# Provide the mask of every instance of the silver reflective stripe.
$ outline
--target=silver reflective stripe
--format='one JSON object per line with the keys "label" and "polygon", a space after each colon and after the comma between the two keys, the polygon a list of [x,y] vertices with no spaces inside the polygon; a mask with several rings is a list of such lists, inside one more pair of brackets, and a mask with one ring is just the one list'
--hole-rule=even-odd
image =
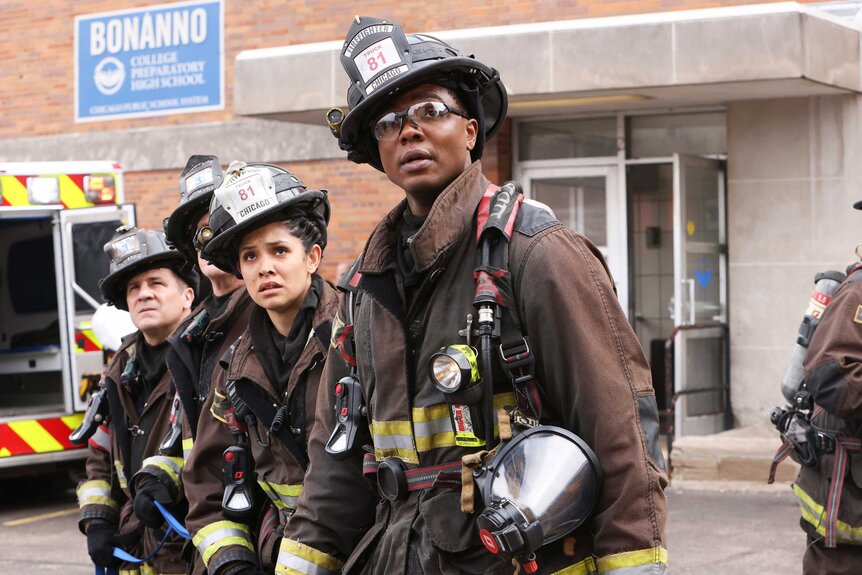
{"label": "silver reflective stripe", "polygon": [[279,552],[276,568],[276,573],[278,574],[287,572],[283,569],[280,569],[281,566],[294,571],[286,571],[289,573],[295,571],[307,575],[338,575],[337,572],[331,571],[317,564],[299,557],[289,552],[283,550]]}
{"label": "silver reflective stripe", "polygon": [[609,571],[605,571],[601,572],[601,575],[667,575],[667,565],[660,563],[654,563],[654,564],[626,567],[616,569]]}
{"label": "silver reflective stripe", "polygon": [[148,465],[153,465],[165,469],[166,472],[173,472],[174,475],[181,475],[182,469],[177,460],[174,458],[163,456],[154,456],[145,459],[142,463],[142,467],[146,467]]}
{"label": "silver reflective stripe", "polygon": [[413,450],[413,442],[411,436],[401,435],[385,435],[375,434],[373,439],[375,449],[399,449],[411,451]]}
{"label": "silver reflective stripe", "polygon": [[302,485],[278,484],[273,484],[263,481],[259,481],[258,483],[267,495],[278,508],[287,508],[293,510],[297,508],[299,494],[302,492]]}
{"label": "silver reflective stripe", "polygon": [[448,416],[444,418],[435,419],[425,422],[418,422],[414,421],[414,432],[417,437],[428,437],[433,435],[442,433],[453,432],[450,420]]}
{"label": "silver reflective stripe", "polygon": [[201,540],[197,545],[199,552],[206,557],[206,553],[208,548],[228,538],[241,538],[247,540],[250,544],[252,541],[250,535],[246,532],[242,530],[234,528],[223,528],[209,534]]}

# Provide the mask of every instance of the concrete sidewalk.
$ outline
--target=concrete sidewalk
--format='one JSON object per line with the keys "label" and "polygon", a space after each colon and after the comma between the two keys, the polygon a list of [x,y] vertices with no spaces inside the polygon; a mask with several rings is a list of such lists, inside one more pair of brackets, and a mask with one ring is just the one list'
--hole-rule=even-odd
{"label": "concrete sidewalk", "polygon": [[[736,481],[766,484],[772,460],[781,443],[778,432],[769,425],[738,428],[707,436],[690,436],[677,439],[673,443],[670,459],[673,481]],[[788,458],[778,466],[775,483],[788,484],[794,480],[800,466]]]}

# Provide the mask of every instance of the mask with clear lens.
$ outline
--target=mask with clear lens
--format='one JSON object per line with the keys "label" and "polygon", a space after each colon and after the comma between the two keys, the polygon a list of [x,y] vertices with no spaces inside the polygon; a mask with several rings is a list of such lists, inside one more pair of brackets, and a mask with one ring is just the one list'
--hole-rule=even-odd
{"label": "mask with clear lens", "polygon": [[402,129],[403,121],[406,117],[415,126],[426,126],[436,121],[444,118],[450,113],[467,119],[466,115],[442,102],[436,101],[415,103],[402,112],[391,112],[384,115],[374,124],[373,133],[376,140],[385,141],[395,139]]}

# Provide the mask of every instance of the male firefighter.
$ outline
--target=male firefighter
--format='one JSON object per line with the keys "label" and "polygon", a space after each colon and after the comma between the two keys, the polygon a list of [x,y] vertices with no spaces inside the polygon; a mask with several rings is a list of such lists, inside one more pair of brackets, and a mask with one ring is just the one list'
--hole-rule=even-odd
{"label": "male firefighter", "polygon": [[[126,337],[107,369],[103,378],[109,409],[108,424],[100,428],[90,441],[87,465],[87,479],[77,488],[81,510],[80,529],[86,534],[89,555],[97,566],[135,571],[141,569],[160,574],[184,574],[188,566],[180,557],[183,542],[173,535],[159,548],[165,529],[146,527],[132,509],[134,492],[131,481],[143,466],[158,465],[169,471],[178,459],[164,455],[159,448],[170,427],[169,418],[174,391],[165,361],[169,347],[168,338],[189,314],[199,278],[181,253],[168,246],[162,232],[122,226],[104,248],[110,260],[110,274],[99,283],[104,299],[118,308],[128,311],[138,331]],[[138,558],[151,557],[141,564],[122,562],[113,555],[113,547],[118,547]]]}
{"label": "male firefighter", "polygon": [[[176,392],[172,414],[172,427],[161,448],[164,454],[176,453],[182,441],[182,460],[151,458],[135,477],[134,486],[136,493],[134,503],[135,513],[146,526],[159,529],[164,523],[164,519],[153,501],[167,506],[183,498],[182,470],[193,446],[200,412],[210,390],[210,383],[218,360],[246,327],[252,304],[241,280],[231,273],[227,273],[201,258],[194,239],[198,230],[207,226],[209,219],[209,206],[214,190],[224,180],[218,157],[197,155],[190,158],[179,179],[180,204],[165,222],[166,239],[191,262],[197,262],[197,268],[211,285],[211,292],[180,325],[170,338],[166,360]],[[198,554],[191,552],[192,559],[199,559]],[[195,561],[197,570],[204,569]]]}
{"label": "male firefighter", "polygon": [[[349,79],[347,116],[332,109],[326,117],[351,161],[373,165],[404,191],[406,197],[378,225],[340,287],[347,292],[334,325],[326,385],[321,385],[317,421],[309,442],[311,463],[296,514],[286,528],[280,551],[292,573],[513,573],[520,567],[527,573],[663,574],[667,572],[665,474],[657,442],[658,415],[647,362],[616,297],[613,281],[598,249],[535,203],[523,202],[517,185],[493,186],[483,175],[480,160],[485,142],[503,125],[507,107],[506,91],[496,70],[429,36],[404,34],[398,24],[377,18],[356,17],[342,46],[341,59]],[[555,481],[551,473],[578,459],[571,481]],[[586,455],[570,460],[555,445]],[[495,497],[497,486],[513,494],[506,500]],[[529,449],[517,438],[542,439]],[[503,483],[486,476],[492,463]],[[487,478],[484,488],[473,476]]]}
{"label": "male firefighter", "polygon": [[[801,524],[809,539],[803,559],[804,575],[850,575],[862,571],[862,263],[857,262],[849,271],[846,278],[836,291],[812,336],[804,363],[804,383],[813,405],[810,421],[814,434],[814,454],[820,459],[816,464],[802,466],[793,488],[799,500],[802,515]],[[853,206],[862,210],[862,201]]]}

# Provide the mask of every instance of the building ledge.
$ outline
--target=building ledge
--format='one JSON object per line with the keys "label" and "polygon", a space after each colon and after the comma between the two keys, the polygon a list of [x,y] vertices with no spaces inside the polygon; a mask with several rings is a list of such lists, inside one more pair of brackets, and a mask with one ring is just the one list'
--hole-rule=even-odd
{"label": "building ledge", "polygon": [[[448,31],[432,33],[499,70],[510,94],[510,115],[535,115],[552,110],[590,111],[718,105],[731,101],[862,92],[860,65],[860,30],[835,17],[794,1],[770,4]],[[282,120],[321,123],[325,109],[346,104],[347,79],[339,60],[341,41],[244,51],[236,57],[234,72],[234,111],[238,114]]]}

